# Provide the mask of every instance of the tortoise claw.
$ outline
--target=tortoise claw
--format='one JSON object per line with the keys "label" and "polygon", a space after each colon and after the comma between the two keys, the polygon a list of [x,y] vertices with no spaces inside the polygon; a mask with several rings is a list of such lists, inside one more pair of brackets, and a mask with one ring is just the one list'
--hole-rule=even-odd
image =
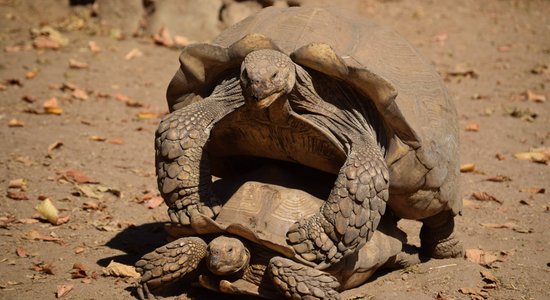
{"label": "tortoise claw", "polygon": [[288,244],[292,246],[298,256],[297,259],[304,263],[309,265],[316,264],[318,268],[322,269],[330,264],[338,262],[342,257],[342,255],[333,241],[325,231],[322,225],[324,218],[320,213],[318,213],[306,219],[299,220],[288,230],[287,237]]}
{"label": "tortoise claw", "polygon": [[170,219],[173,223],[180,224],[185,226],[192,225],[192,216],[196,214],[201,214],[212,219],[214,219],[219,213],[221,209],[221,206],[217,200],[213,199],[207,205],[200,203],[194,204],[186,206],[181,209],[176,208],[169,208],[168,212]]}

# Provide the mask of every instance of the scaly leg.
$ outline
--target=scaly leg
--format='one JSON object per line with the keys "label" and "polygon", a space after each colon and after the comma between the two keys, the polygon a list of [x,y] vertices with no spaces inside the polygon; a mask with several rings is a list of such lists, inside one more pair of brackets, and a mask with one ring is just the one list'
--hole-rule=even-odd
{"label": "scaly leg", "polygon": [[155,299],[149,291],[149,288],[154,289],[162,286],[182,277],[196,269],[201,261],[206,255],[207,244],[201,239],[197,237],[181,238],[168,244],[158,248],[154,251],[143,256],[135,265],[137,270],[141,275],[138,287],[138,294],[141,299]]}
{"label": "scaly leg", "polygon": [[268,273],[277,288],[284,294],[287,299],[312,299],[340,299],[340,295],[336,289],[339,288],[340,284],[335,277],[327,273],[282,257],[275,257],[270,260]]}
{"label": "scaly leg", "polygon": [[237,79],[225,81],[218,86],[211,96],[200,101],[187,106],[173,112],[162,120],[157,130],[155,140],[157,180],[160,192],[169,208],[168,212],[172,222],[186,225],[190,225],[190,218],[193,213],[200,213],[213,218],[219,213],[220,204],[213,194],[210,167],[205,147],[209,136],[210,130],[216,122],[243,103]]}
{"label": "scaly leg", "polygon": [[318,268],[324,268],[339,261],[342,257],[355,251],[370,239],[380,220],[385,211],[389,185],[389,174],[379,146],[373,141],[366,140],[363,144],[354,144],[344,165],[340,170],[338,177],[328,199],[323,205],[320,212],[307,219],[298,221],[289,230],[287,234],[288,243],[293,246],[299,257],[308,262],[313,262],[319,264]]}

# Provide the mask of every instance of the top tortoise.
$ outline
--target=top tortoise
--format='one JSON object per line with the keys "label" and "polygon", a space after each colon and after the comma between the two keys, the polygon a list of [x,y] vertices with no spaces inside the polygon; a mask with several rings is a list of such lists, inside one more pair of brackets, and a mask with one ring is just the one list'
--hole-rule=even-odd
{"label": "top tortoise", "polygon": [[287,232],[287,241],[296,251],[296,259],[306,264],[324,269],[353,253],[371,238],[388,206],[395,217],[422,220],[421,249],[425,255],[438,258],[459,256],[463,249],[454,234],[454,216],[462,209],[458,195],[458,141],[455,109],[439,76],[411,45],[392,31],[379,27],[362,17],[336,9],[304,8],[267,8],[227,29],[211,43],[193,44],[184,48],[180,58],[181,66],[168,87],[167,96],[171,113],[163,119],[156,133],[156,167],[160,192],[168,206],[171,221],[192,227],[197,233],[201,234],[200,214],[214,218],[222,205],[212,192],[212,175],[223,177],[242,172],[244,168],[270,160],[286,161],[334,174],[336,179],[319,212],[311,217],[296,222]]}

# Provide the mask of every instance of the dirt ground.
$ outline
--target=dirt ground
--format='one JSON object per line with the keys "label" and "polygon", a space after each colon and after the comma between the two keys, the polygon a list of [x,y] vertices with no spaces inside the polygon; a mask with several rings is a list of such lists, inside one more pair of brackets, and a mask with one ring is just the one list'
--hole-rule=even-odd
{"label": "dirt ground", "polygon": [[[154,171],[153,137],[160,116],[167,112],[164,92],[177,67],[179,50],[155,44],[149,36],[121,38],[116,32],[97,29],[97,18],[89,18],[91,6],[67,7],[40,5],[41,1],[1,0],[0,5],[0,259],[0,299],[135,299],[134,279],[103,275],[103,270],[111,261],[132,265],[143,254],[164,243],[163,222],[168,220],[165,205],[159,202]],[[469,256],[464,259],[433,260],[405,270],[379,274],[365,285],[342,294],[347,299],[550,299],[550,233],[547,228],[550,221],[550,167],[548,163],[550,140],[550,1],[428,1],[407,1],[359,1],[357,10],[382,25],[394,28],[414,45],[431,61],[444,78],[459,113],[461,174],[460,191],[465,206],[457,220],[457,227]],[[46,197],[59,209],[59,225],[53,225],[39,216],[35,208]],[[31,34],[46,25],[56,29],[68,40],[44,40]],[[193,287],[182,299],[215,299],[216,295]],[[418,245],[418,223],[408,221],[401,224],[411,236],[410,242]]]}

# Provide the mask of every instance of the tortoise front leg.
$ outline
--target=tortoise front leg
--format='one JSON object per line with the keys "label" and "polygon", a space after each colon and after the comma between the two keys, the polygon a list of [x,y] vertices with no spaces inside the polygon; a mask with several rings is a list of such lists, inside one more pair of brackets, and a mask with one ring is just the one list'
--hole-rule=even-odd
{"label": "tortoise front leg", "polygon": [[141,299],[154,299],[154,296],[149,292],[149,288],[153,289],[161,287],[182,277],[196,269],[206,254],[207,250],[207,244],[201,239],[197,237],[181,238],[163,246],[158,248],[152,252],[145,255],[135,264],[137,270],[141,275],[137,290],[138,294]]}
{"label": "tortoise front leg", "polygon": [[385,211],[389,185],[389,174],[380,148],[374,141],[367,141],[363,143],[353,145],[346,162],[340,170],[338,177],[328,199],[321,208],[320,212],[306,219],[298,221],[289,230],[287,234],[288,243],[293,246],[298,255],[307,262],[319,263],[319,269],[337,262],[344,256],[352,253],[370,239],[380,220]]}
{"label": "tortoise front leg", "polygon": [[213,218],[218,214],[220,204],[213,194],[209,159],[205,147],[212,126],[220,119],[235,108],[232,101],[225,98],[224,91],[232,87],[230,86],[215,95],[175,111],[162,120],[157,130],[155,140],[157,180],[160,192],[169,208],[168,212],[172,222],[189,226],[191,214],[198,212]]}
{"label": "tortoise front leg", "polygon": [[327,273],[282,257],[274,257],[269,261],[268,274],[277,288],[280,290],[287,299],[340,299],[339,293],[336,289],[340,288],[340,284],[335,277]]}

